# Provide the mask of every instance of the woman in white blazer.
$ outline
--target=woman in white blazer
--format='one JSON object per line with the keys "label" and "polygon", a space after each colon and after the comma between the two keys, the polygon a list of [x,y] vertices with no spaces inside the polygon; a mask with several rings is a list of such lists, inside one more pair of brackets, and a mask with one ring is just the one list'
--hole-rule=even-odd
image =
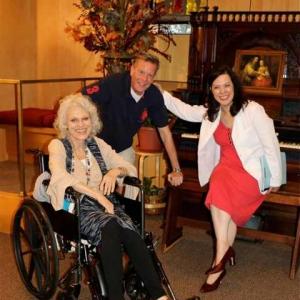
{"label": "woman in white blazer", "polygon": [[[209,190],[205,203],[210,210],[214,227],[216,239],[216,255],[212,265],[206,272],[208,276],[206,281],[201,288],[201,293],[216,290],[226,273],[225,266],[228,260],[231,265],[235,265],[235,253],[232,247],[236,236],[237,227],[245,224],[264,199],[266,193],[278,190],[281,183],[281,162],[279,145],[272,120],[267,116],[263,107],[255,102],[246,100],[243,95],[240,81],[234,72],[228,67],[224,66],[212,72],[208,79],[208,93],[205,105],[190,105],[182,102],[164,90],[163,94],[166,107],[178,117],[191,122],[202,122],[198,147],[198,174],[201,187],[209,182]],[[262,156],[266,161],[271,172],[270,185],[267,191],[263,191],[263,175],[261,162]]]}

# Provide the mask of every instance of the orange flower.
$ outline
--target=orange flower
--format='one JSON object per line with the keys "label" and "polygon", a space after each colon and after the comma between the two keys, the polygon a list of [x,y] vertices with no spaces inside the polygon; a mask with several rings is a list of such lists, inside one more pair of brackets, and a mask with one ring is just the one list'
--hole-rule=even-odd
{"label": "orange flower", "polygon": [[120,36],[120,34],[116,32],[109,32],[111,33],[107,33],[106,38],[107,41],[110,41],[118,39]]}

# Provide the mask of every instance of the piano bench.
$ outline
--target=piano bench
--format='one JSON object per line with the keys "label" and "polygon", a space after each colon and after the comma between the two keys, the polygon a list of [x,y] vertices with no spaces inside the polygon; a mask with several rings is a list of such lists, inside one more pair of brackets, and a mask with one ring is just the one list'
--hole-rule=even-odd
{"label": "piano bench", "polygon": [[300,252],[300,187],[299,182],[288,181],[286,185],[282,186],[278,192],[269,194],[264,202],[269,203],[273,203],[286,206],[291,206],[296,207],[297,211],[296,228],[294,236],[285,234],[271,232],[255,229],[250,229],[243,227],[238,227],[238,234],[260,240],[265,240],[283,243],[288,245],[292,247],[291,262],[289,274],[290,279],[294,279],[296,273],[297,267],[297,263],[299,258]]}
{"label": "piano bench", "polygon": [[[200,187],[197,177],[186,177],[185,175],[183,184],[178,187],[169,186],[169,193],[163,233],[162,248],[164,252],[168,250],[176,244],[182,236],[182,226],[192,226],[207,230],[213,228],[210,222],[210,218],[199,218],[194,215],[201,213],[201,204],[204,208],[204,201],[208,186]],[[300,253],[300,187],[299,182],[294,182],[288,181],[287,185],[284,185],[278,192],[269,194],[264,202],[273,203],[286,206],[292,206],[297,208],[296,230],[294,235],[290,235],[265,231],[257,229],[253,229],[242,227],[238,227],[238,235],[244,236],[260,240],[266,240],[283,243],[292,246],[291,262],[289,274],[290,279],[294,279],[297,268],[297,263]],[[183,213],[184,207],[188,205],[193,203],[194,207],[189,216]]]}

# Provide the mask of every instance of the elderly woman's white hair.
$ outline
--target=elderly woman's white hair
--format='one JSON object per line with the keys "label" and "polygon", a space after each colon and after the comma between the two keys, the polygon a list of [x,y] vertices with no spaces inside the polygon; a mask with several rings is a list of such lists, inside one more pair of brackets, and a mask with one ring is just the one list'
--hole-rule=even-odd
{"label": "elderly woman's white hair", "polygon": [[102,127],[102,123],[99,118],[97,109],[96,105],[92,102],[88,96],[85,96],[79,93],[73,94],[67,96],[63,98],[60,102],[59,108],[57,112],[57,116],[54,123],[54,128],[57,130],[59,138],[64,138],[68,135],[67,120],[67,113],[70,108],[75,106],[80,107],[85,111],[89,113],[91,120],[92,127],[90,136],[94,136],[100,131]]}

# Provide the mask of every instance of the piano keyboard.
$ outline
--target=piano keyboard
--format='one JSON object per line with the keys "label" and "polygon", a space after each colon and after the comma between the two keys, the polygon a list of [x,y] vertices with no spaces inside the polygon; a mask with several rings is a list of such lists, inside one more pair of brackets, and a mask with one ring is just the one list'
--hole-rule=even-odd
{"label": "piano keyboard", "polygon": [[[281,149],[284,150],[284,149],[300,151],[300,143],[281,142],[280,142],[279,144]],[[193,133],[182,133],[181,136],[181,138],[190,139],[199,139],[199,134]]]}
{"label": "piano keyboard", "polygon": [[283,142],[279,142],[280,148],[283,149],[295,150],[300,151],[300,143],[295,143]]}

